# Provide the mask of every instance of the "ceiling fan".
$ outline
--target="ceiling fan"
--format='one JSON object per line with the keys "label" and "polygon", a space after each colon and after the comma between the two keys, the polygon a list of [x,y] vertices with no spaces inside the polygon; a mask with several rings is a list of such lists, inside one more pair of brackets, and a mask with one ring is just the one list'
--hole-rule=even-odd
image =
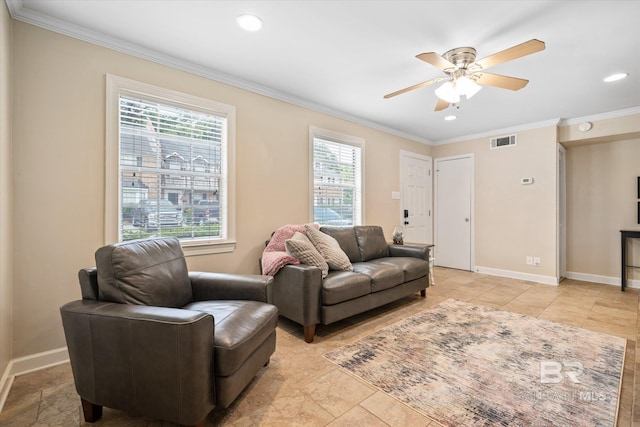
{"label": "ceiling fan", "polygon": [[484,72],[484,70],[493,66],[525,56],[545,49],[545,43],[537,39],[533,39],[476,61],[476,50],[471,47],[460,47],[445,52],[442,56],[434,52],[421,53],[416,57],[442,70],[446,75],[411,86],[383,96],[387,99],[426,86],[443,81],[447,81],[434,91],[439,99],[434,111],[444,110],[451,104],[459,103],[461,94],[469,99],[481,89],[483,84],[515,91],[527,86],[528,80]]}

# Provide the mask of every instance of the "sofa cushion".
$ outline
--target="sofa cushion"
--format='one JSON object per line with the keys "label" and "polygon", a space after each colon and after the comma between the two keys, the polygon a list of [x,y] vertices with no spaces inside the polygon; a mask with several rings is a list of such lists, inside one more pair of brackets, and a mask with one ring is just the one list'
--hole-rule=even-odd
{"label": "sofa cushion", "polygon": [[341,248],[339,244],[335,238],[312,227],[307,226],[306,228],[307,236],[321,255],[322,255],[331,270],[348,271],[353,271],[353,268],[349,258]]}
{"label": "sofa cushion", "polygon": [[270,304],[254,301],[220,300],[222,301],[204,301],[191,303],[183,307],[185,309],[203,312],[213,315],[214,319],[214,371],[217,376],[227,377],[237,371],[248,358],[268,337],[277,327],[278,311],[276,307]]}
{"label": "sofa cushion", "polygon": [[351,263],[357,262],[361,261],[360,251],[359,250],[354,228],[352,227],[345,227],[324,226],[320,227],[320,231],[334,238],[348,257]]}
{"label": "sofa cushion", "polygon": [[389,256],[388,244],[385,239],[382,227],[378,226],[355,226],[354,229],[360,254],[361,261],[370,261],[368,260]]}
{"label": "sofa cushion", "polygon": [[370,261],[371,263],[396,266],[404,272],[404,282],[407,282],[426,276],[429,270],[429,262],[422,259],[409,257],[386,257]]}
{"label": "sofa cushion", "polygon": [[109,245],[98,249],[95,254],[98,277],[99,296],[100,300],[120,303],[178,308],[192,301],[192,290],[183,251],[177,238],[157,238],[130,241]]}
{"label": "sofa cushion", "polygon": [[326,277],[329,269],[328,264],[309,239],[303,234],[297,231],[292,238],[285,241],[285,246],[288,254],[300,260],[301,263],[314,266],[320,268],[322,272],[322,278]]}
{"label": "sofa cushion", "polygon": [[342,271],[331,271],[323,281],[322,286],[322,305],[331,305],[339,303],[365,295],[367,295],[371,292],[370,279],[368,276],[352,272]]}
{"label": "sofa cushion", "polygon": [[353,266],[355,272],[368,276],[371,280],[371,291],[372,293],[391,288],[404,282],[404,273],[401,268],[393,265],[387,265],[370,262],[354,263]]}

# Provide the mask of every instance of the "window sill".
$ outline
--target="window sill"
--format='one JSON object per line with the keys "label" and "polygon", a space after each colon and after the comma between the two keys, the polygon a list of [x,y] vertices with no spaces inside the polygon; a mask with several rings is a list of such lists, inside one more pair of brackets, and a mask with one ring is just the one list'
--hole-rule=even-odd
{"label": "window sill", "polygon": [[183,250],[185,256],[193,256],[233,252],[235,250],[236,242],[235,241],[213,242],[209,241],[205,242],[189,241],[181,243]]}

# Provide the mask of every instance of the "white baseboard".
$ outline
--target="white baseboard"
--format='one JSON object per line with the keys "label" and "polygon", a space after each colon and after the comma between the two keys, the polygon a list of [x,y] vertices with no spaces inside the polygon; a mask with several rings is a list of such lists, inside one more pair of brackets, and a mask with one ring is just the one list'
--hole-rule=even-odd
{"label": "white baseboard", "polygon": [[67,362],[69,358],[67,347],[60,348],[11,360],[8,365],[0,380],[0,412],[1,412],[15,377],[24,374],[58,365]]}
{"label": "white baseboard", "polygon": [[0,412],[2,411],[10,390],[13,383],[14,376],[9,374],[11,366],[10,362],[2,376],[0,380]]}
{"label": "white baseboard", "polygon": [[[606,276],[589,274],[585,273],[572,272],[566,271],[566,277],[570,279],[579,280],[588,282],[599,283],[615,286],[621,286],[621,278],[619,277]],[[632,280],[628,279],[627,282],[627,287],[630,288],[640,289],[640,280]]]}
{"label": "white baseboard", "polygon": [[552,285],[558,285],[558,280],[556,277],[550,276],[539,275],[521,272],[491,268],[487,267],[476,266],[474,270],[478,273],[496,276],[522,280],[530,281],[543,284]]}

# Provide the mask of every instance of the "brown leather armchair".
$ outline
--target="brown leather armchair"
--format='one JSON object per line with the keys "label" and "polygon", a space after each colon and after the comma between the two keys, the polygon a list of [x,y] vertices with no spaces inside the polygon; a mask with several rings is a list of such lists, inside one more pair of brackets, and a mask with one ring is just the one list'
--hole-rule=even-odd
{"label": "brown leather armchair", "polygon": [[60,308],[76,389],[81,398],[85,420],[92,423],[101,417],[103,406],[187,425],[204,425],[207,415],[215,406],[228,407],[263,366],[267,365],[275,349],[275,332],[278,314],[277,308],[270,304],[272,278],[267,276],[188,272],[179,241],[175,237],[124,242],[100,248],[96,253],[96,267],[79,270],[79,277],[83,299],[68,303]]}

